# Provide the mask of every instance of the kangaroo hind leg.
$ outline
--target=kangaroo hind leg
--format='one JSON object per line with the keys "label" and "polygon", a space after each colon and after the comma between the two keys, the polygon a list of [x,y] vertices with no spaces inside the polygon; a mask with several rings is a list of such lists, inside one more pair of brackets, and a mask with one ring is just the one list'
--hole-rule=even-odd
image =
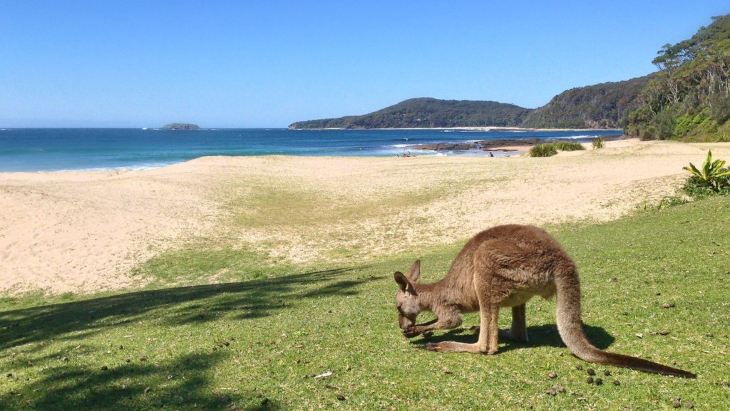
{"label": "kangaroo hind leg", "polygon": [[464,343],[452,341],[448,341],[437,343],[427,344],[424,348],[428,350],[440,352],[460,352],[493,354],[497,352],[498,348],[498,325],[499,305],[485,305],[480,307],[480,318],[479,337],[477,343]]}
{"label": "kangaroo hind leg", "polygon": [[528,338],[526,324],[526,304],[522,304],[517,306],[512,307],[512,322],[511,329],[506,331],[504,336],[513,340],[514,341],[527,342]]}

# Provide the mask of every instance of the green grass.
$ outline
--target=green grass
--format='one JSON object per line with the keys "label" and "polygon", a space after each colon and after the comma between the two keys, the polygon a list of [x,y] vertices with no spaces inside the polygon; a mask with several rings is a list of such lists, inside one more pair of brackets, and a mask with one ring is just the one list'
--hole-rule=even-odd
{"label": "green grass", "polygon": [[[582,410],[670,410],[675,396],[701,410],[726,409],[730,396],[728,365],[730,359],[730,198],[719,197],[644,213],[609,224],[549,227],[576,260],[582,276],[584,318],[590,341],[610,351],[637,355],[698,373],[698,380],[685,380],[589,364],[573,357],[561,342],[555,327],[554,301],[533,300],[528,306],[529,344],[502,341],[498,355],[440,354],[418,349],[425,340],[404,340],[397,326],[392,271],[407,269],[415,257],[422,257],[424,282],[441,278],[460,246],[441,247],[423,255],[384,256],[365,265],[353,263],[336,267],[325,262],[306,266],[283,265],[250,251],[208,246],[166,252],[141,267],[137,275],[156,279],[147,289],[117,294],[46,297],[37,295],[0,299],[0,410],[100,410],[133,409],[215,410],[383,409],[410,410],[456,409],[545,410],[575,409]],[[432,339],[476,340],[466,329],[478,323],[477,315],[467,315],[463,329],[436,333]],[[586,384],[587,373],[575,367],[594,368],[605,383],[600,386]],[[552,386],[565,387],[565,393],[545,394]],[[499,318],[503,328],[510,324],[507,311]],[[329,377],[312,378],[329,371]],[[208,284],[211,278],[225,283]]]}

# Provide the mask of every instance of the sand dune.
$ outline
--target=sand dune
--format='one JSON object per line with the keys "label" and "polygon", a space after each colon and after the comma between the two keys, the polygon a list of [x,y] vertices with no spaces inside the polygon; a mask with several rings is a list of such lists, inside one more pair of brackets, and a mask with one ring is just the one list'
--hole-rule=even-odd
{"label": "sand dune", "polygon": [[[710,146],[717,158],[730,159],[730,144],[686,144],[624,140],[609,143],[605,149],[568,153],[551,158],[425,157],[395,158],[208,157],[156,170],[113,172],[0,173],[0,294],[40,290],[53,293],[111,290],[134,286],[139,280],[132,275],[135,266],[159,252],[194,239],[225,235],[228,239],[298,263],[326,257],[333,238],[343,238],[340,247],[358,246],[364,259],[421,244],[425,245],[455,242],[493,224],[512,222],[538,224],[589,219],[604,221],[619,218],[644,203],[655,204],[664,196],[674,194],[687,175],[681,168],[690,162],[701,163]],[[354,204],[371,199],[438,189],[442,191],[424,202],[402,205],[387,212],[316,225],[318,232],[299,232],[291,227],[258,225],[234,234],[225,229],[231,200],[254,195],[257,185],[285,183],[291,186],[316,192],[319,197]]]}

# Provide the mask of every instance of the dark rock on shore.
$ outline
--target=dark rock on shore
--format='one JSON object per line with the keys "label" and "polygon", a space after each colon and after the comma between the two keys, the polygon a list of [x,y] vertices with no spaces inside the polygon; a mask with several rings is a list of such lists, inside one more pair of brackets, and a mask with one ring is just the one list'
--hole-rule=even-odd
{"label": "dark rock on shore", "polygon": [[[534,138],[528,139],[513,139],[491,140],[475,141],[477,142],[448,143],[426,144],[413,147],[414,149],[425,150],[448,151],[461,151],[472,150],[493,151],[502,150],[501,147],[514,146],[530,146],[538,144],[538,139]],[[515,151],[513,150],[504,150],[505,151]]]}
{"label": "dark rock on shore", "polygon": [[423,150],[436,150],[459,151],[470,150],[476,148],[474,143],[439,143],[433,144],[420,145],[413,148]]}
{"label": "dark rock on shore", "polygon": [[[418,150],[443,151],[464,151],[471,150],[494,151],[517,151],[506,147],[512,147],[516,146],[529,147],[542,143],[549,143],[559,141],[564,141],[579,142],[583,143],[592,141],[595,138],[588,138],[576,140],[574,139],[554,139],[550,140],[534,138],[527,138],[523,139],[506,139],[484,140],[472,142],[448,143],[425,144],[411,147],[411,149]],[[624,138],[622,135],[610,135],[601,137],[605,141],[612,141]]]}

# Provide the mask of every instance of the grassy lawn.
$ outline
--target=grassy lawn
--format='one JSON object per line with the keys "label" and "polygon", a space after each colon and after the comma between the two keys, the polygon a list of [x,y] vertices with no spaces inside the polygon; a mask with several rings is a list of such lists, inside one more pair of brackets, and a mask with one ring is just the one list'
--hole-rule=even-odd
{"label": "grassy lawn", "polygon": [[[479,409],[522,410],[526,409],[645,410],[672,409],[675,397],[699,410],[726,410],[730,399],[730,200],[727,196],[648,212],[612,223],[596,225],[562,225],[549,228],[576,260],[582,275],[584,318],[589,339],[602,349],[642,357],[698,373],[698,380],[686,380],[588,364],[572,356],[559,338],[555,324],[554,301],[533,300],[528,306],[529,344],[502,342],[498,355],[440,354],[418,349],[426,342],[422,337],[409,341],[402,337],[396,323],[394,270],[406,270],[417,256],[422,258],[424,281],[434,281],[443,276],[460,245],[432,249],[424,255],[402,254],[332,265],[324,262],[305,266],[277,263],[251,251],[211,245],[169,251],[143,265],[138,274],[156,279],[143,290],[92,296],[63,295],[55,297],[31,296],[0,299],[0,410],[55,409],[82,410],[145,409],[201,410],[330,409],[440,410]],[[477,315],[469,315],[462,329],[435,333],[431,341],[447,339],[476,340],[467,328],[478,323]],[[595,369],[603,384],[586,384],[588,367]],[[511,320],[506,310],[500,320],[505,328]],[[545,392],[560,386],[555,396]]]}

